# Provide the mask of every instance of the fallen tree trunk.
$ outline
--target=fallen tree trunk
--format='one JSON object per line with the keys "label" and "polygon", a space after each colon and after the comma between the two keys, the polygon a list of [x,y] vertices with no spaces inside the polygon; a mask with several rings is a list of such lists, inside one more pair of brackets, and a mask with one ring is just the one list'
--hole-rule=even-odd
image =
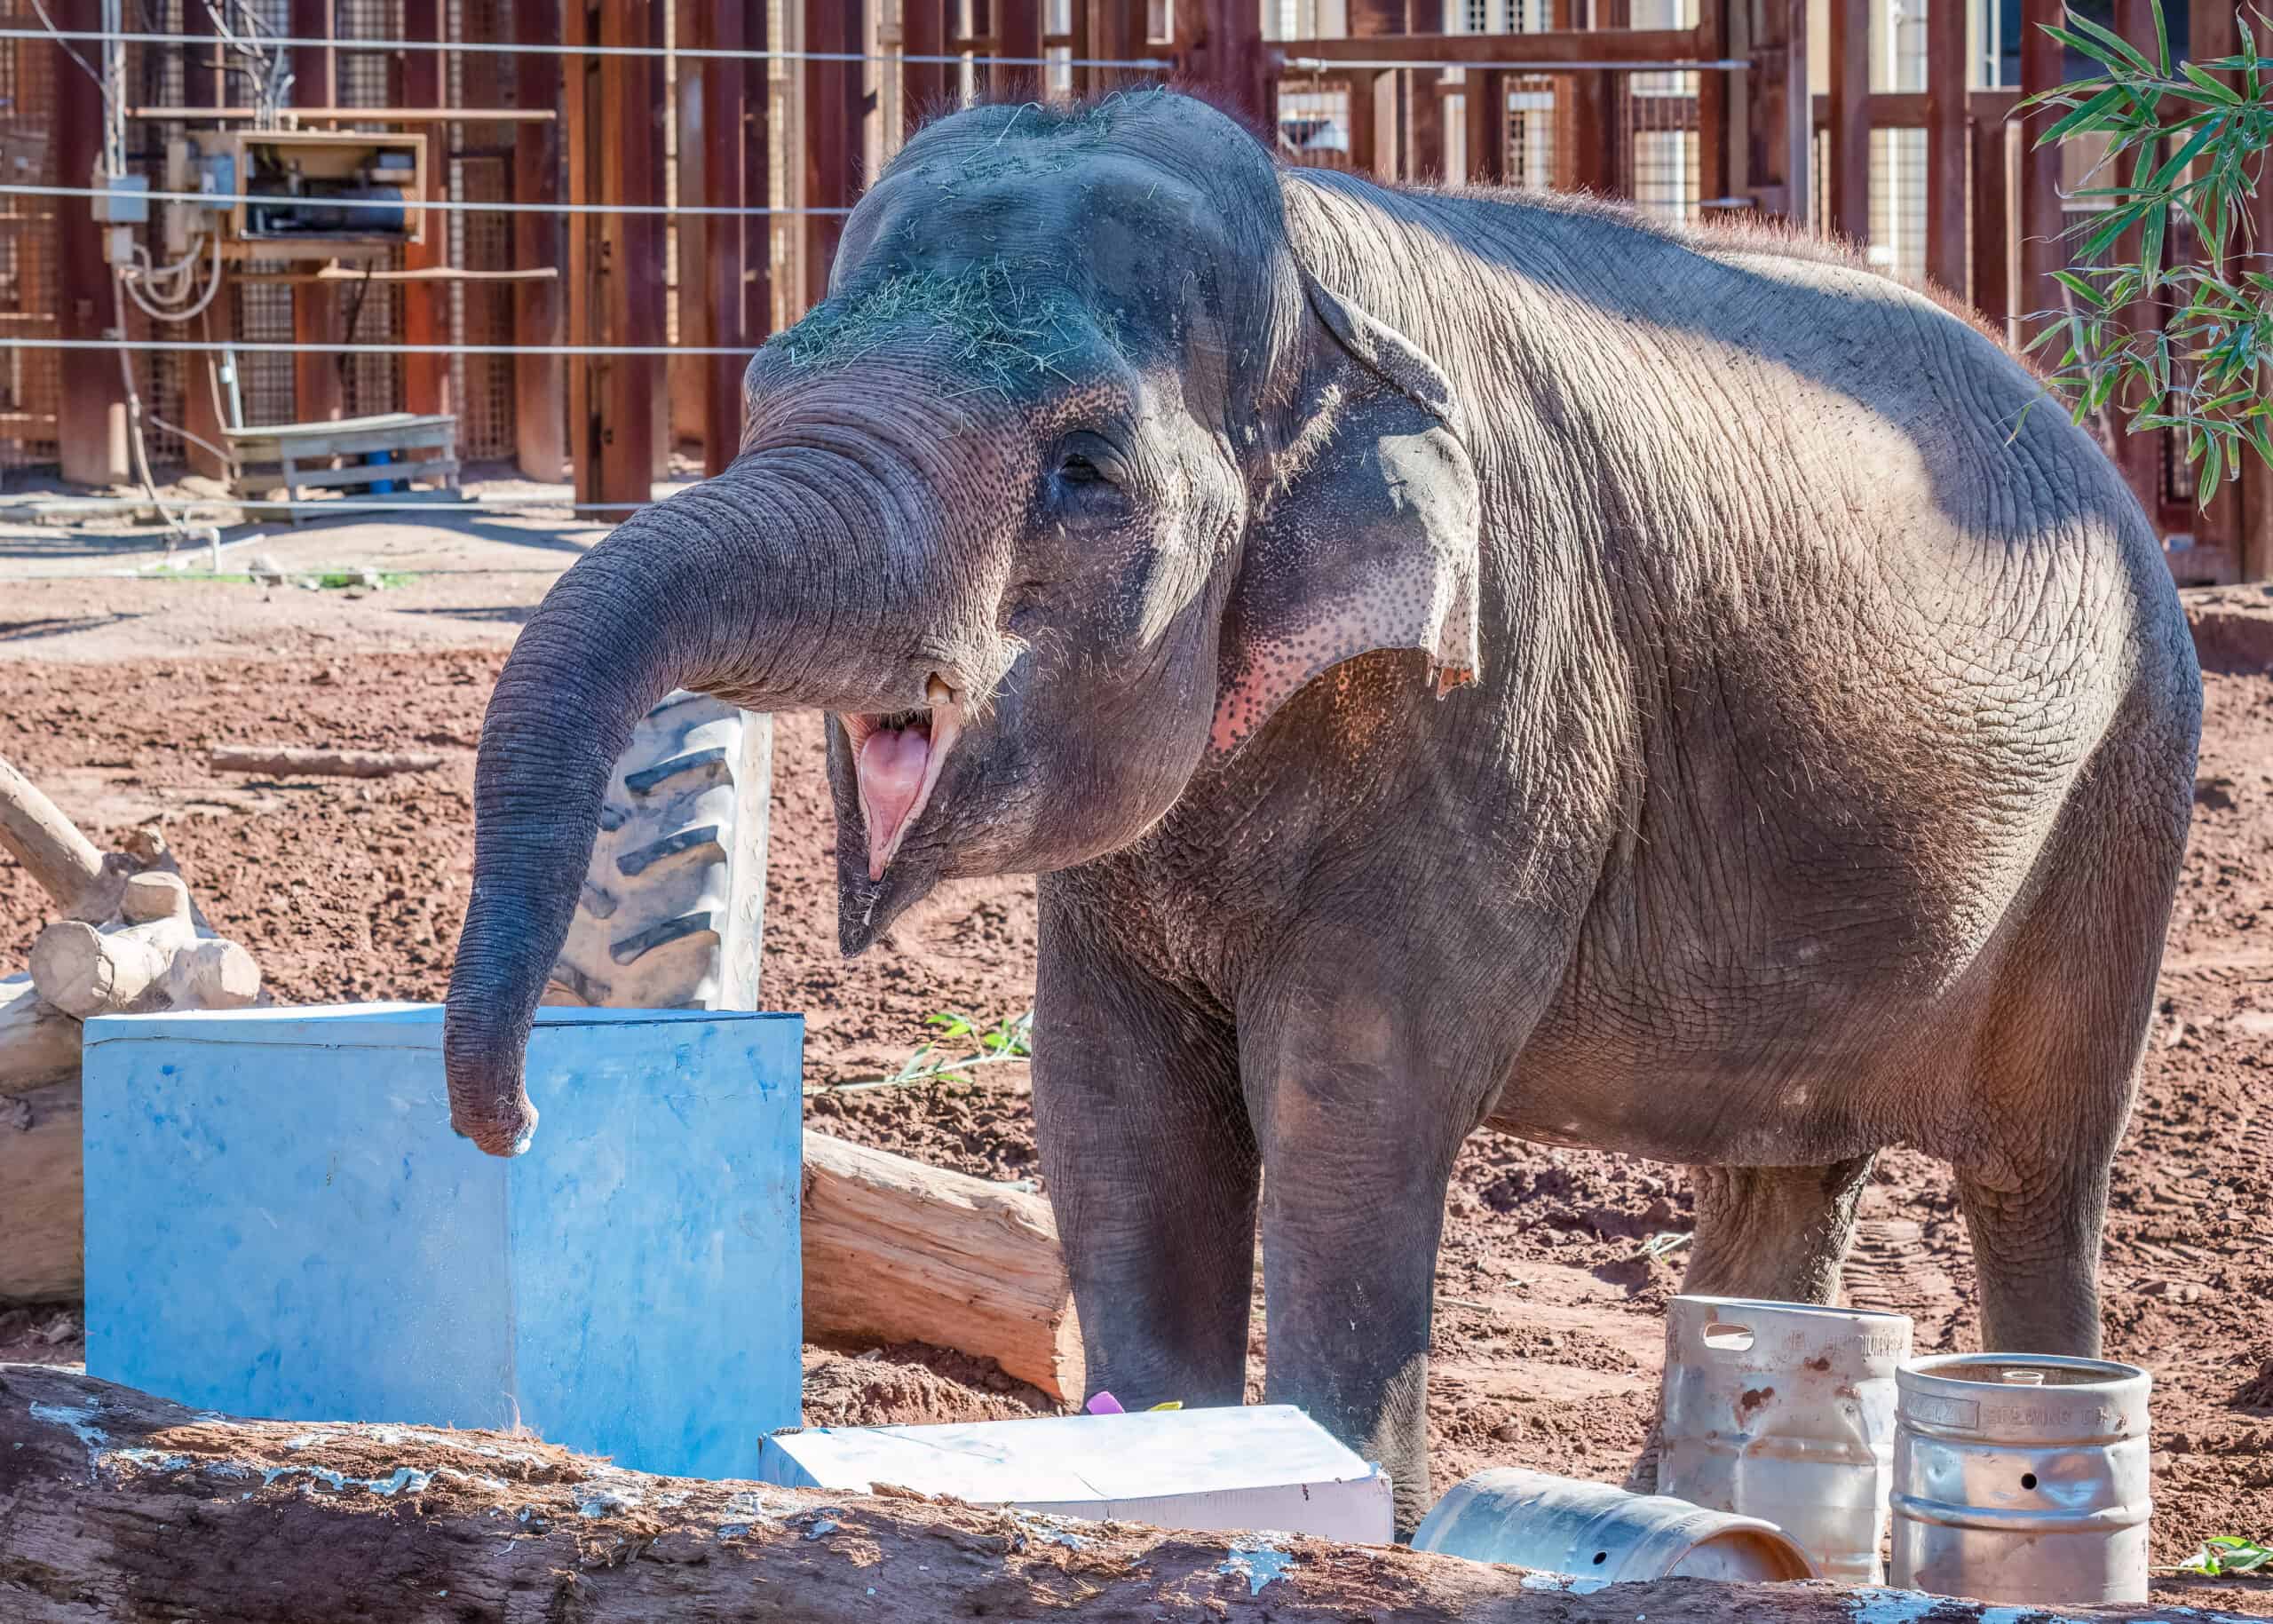
{"label": "fallen tree trunk", "polygon": [[1049,1206],[1039,1196],[809,1131],[804,1135],[803,1271],[805,1337],[874,1337],[885,1342],[916,1341],[994,1359],[1006,1373],[1061,1399],[1078,1401],[1083,1395],[1083,1358],[1068,1279]]}
{"label": "fallen tree trunk", "polygon": [[82,1042],[80,1023],[43,1002],[35,986],[26,978],[0,978],[0,1097],[27,1092],[55,1082],[75,1080],[79,1073]]}
{"label": "fallen tree trunk", "polygon": [[428,770],[440,766],[442,757],[432,752],[331,750],[275,746],[217,747],[211,751],[210,764],[214,771],[257,773],[273,776],[325,776],[365,778]]}
{"label": "fallen tree trunk", "polygon": [[103,856],[50,799],[4,758],[0,758],[0,848],[8,851],[66,913],[74,910],[103,876]]}
{"label": "fallen tree trunk", "polygon": [[[1406,1624],[1851,1624],[1860,1615],[1888,1623],[1977,1624],[2015,1610],[1827,1585],[1740,1586],[1681,1579],[1583,1591],[1531,1573],[1403,1550],[1268,1535],[1198,1534],[1045,1517],[897,1493],[864,1497],[628,1473],[519,1435],[250,1421],[198,1414],[150,1396],[44,1367],[0,1366],[0,1616],[16,1624],[223,1618],[242,1624],[384,1618],[392,1624],[487,1624],[572,1619],[579,1624],[661,1624],[661,1620],[794,1620],[811,1624],[929,1624],[939,1619],[1057,1617],[1223,1624],[1273,1620],[1396,1619]],[[2172,1616],[2149,1607],[2060,1607],[2061,1619],[2114,1623]],[[2189,1624],[2228,1624],[2230,1616],[2192,1611]]]}
{"label": "fallen tree trunk", "polygon": [[67,1081],[22,1092],[0,1095],[0,1304],[70,1301],[82,1295],[83,1278],[82,1112],[79,1083],[75,1074]]}

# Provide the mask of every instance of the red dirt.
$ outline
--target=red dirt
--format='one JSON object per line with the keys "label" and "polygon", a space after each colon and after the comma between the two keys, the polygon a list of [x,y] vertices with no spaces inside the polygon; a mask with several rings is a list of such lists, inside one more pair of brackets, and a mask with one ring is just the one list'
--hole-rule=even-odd
{"label": "red dirt", "polygon": [[[471,759],[499,647],[356,650],[279,635],[266,653],[0,663],[0,749],[91,823],[99,841],[154,809],[209,916],[252,948],[280,1001],[440,996],[467,889]],[[2140,1104],[2117,1169],[2107,1248],[2109,1351],[2155,1370],[2156,1562],[2174,1565],[2212,1533],[2273,1533],[2273,677],[2231,670],[2209,677],[2196,829],[2174,923]],[[1661,1311],[1681,1263],[1640,1256],[1647,1237],[1689,1229],[1692,1205],[1681,1169],[1479,1133],[1460,1159],[1438,1270],[1430,1429],[1438,1487],[1485,1464],[1516,1464],[1617,1480],[1643,1439],[1661,1358]],[[967,884],[931,901],[864,960],[847,965],[836,954],[833,836],[813,717],[781,720],[765,971],[769,1003],[808,1013],[810,1082],[839,1082],[887,1072],[929,1035],[923,1017],[952,1007],[991,1020],[1031,1002],[1034,932],[1030,882]],[[1851,1301],[1913,1315],[1921,1352],[1972,1346],[1975,1298],[1968,1245],[1944,1168],[1912,1152],[1881,1157],[1847,1279]],[[1038,1177],[1025,1067],[1010,1065],[950,1083],[815,1097],[808,1115],[828,1131],[996,1179]],[[807,1412],[813,1422],[946,1420],[1018,1413],[1041,1398],[969,1359],[900,1348],[875,1358],[809,1351]],[[441,769],[375,782],[250,787],[208,772],[204,751],[218,741],[441,749]],[[20,965],[45,909],[26,876],[0,857],[0,965]],[[0,1359],[76,1359],[77,1339],[46,1312],[0,1317]],[[2273,1581],[2170,1582],[2161,1599],[2273,1613]]]}

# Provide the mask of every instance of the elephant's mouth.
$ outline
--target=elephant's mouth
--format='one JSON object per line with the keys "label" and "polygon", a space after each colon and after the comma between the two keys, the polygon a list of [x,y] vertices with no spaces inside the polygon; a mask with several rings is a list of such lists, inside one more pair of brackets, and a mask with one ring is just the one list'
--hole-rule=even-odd
{"label": "elephant's mouth", "polygon": [[855,765],[859,798],[867,835],[869,879],[881,880],[904,839],[929,803],[946,757],[961,732],[962,715],[959,698],[941,677],[933,677],[927,693],[935,702],[929,708],[878,715],[851,714],[842,717]]}

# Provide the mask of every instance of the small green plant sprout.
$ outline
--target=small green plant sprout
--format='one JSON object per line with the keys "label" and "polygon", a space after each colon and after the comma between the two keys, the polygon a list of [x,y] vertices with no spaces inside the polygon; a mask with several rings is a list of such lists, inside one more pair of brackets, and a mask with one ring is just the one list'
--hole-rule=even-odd
{"label": "small green plant sprout", "polygon": [[2236,1535],[2210,1537],[2194,1555],[2178,1566],[2177,1572],[2210,1577],[2229,1577],[2257,1573],[2273,1565],[2273,1548]]}
{"label": "small green plant sprout", "polygon": [[890,1075],[827,1086],[808,1091],[815,1093],[837,1093],[913,1085],[978,1070],[986,1066],[1031,1058],[1032,1010],[985,1026],[969,1014],[956,1012],[934,1013],[926,1018],[925,1026],[941,1028],[939,1039],[921,1045]]}
{"label": "small green plant sprout", "polygon": [[[2246,448],[2273,465],[2273,408],[2267,387],[2273,351],[2273,281],[2254,245],[2251,214],[2273,136],[2273,101],[2268,94],[2272,62],[2258,54],[2249,16],[2236,15],[2239,52],[2211,59],[2174,64],[2161,0],[2153,0],[2154,55],[2071,9],[2047,34],[2100,66],[2101,73],[2032,97],[2024,106],[2065,109],[2036,139],[2039,147],[2071,141],[2103,141],[2106,151],[2074,198],[2097,200],[2096,210],[2067,232],[2078,243],[2073,269],[2057,273],[2067,307],[2036,318],[2045,323],[2028,347],[2059,353],[2051,384],[2079,421],[2104,408],[2123,411],[2133,432],[2172,430],[2198,471],[2197,500],[2206,506]],[[2174,218],[2192,226],[2197,249],[2190,260],[2166,265],[2165,246]]]}

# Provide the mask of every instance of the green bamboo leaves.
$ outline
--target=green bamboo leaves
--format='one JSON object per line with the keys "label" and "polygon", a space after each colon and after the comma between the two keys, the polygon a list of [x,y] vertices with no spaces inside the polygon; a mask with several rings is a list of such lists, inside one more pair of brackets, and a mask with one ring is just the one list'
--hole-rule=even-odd
{"label": "green bamboo leaves", "polygon": [[[2237,15],[2239,52],[2206,61],[2173,64],[2162,4],[2154,0],[2155,57],[2074,11],[2047,33],[2101,67],[2101,74],[2034,97],[2023,105],[2066,109],[2036,138],[2039,147],[2094,136],[2107,145],[2092,177],[2128,175],[2127,182],[2080,187],[2072,197],[2106,201],[2068,233],[2079,242],[2074,268],[2055,273],[2066,296],[2064,310],[2044,313],[2031,350],[2059,351],[2051,384],[2079,420],[2107,408],[2123,411],[2133,432],[2174,431],[2194,464],[2198,502],[2207,504],[2248,449],[2273,466],[2273,404],[2265,387],[2273,354],[2273,280],[2254,242],[2252,214],[2273,131],[2273,104],[2248,16]],[[2174,216],[2191,226],[2198,249],[2190,262],[2166,266],[2165,244]]]}

